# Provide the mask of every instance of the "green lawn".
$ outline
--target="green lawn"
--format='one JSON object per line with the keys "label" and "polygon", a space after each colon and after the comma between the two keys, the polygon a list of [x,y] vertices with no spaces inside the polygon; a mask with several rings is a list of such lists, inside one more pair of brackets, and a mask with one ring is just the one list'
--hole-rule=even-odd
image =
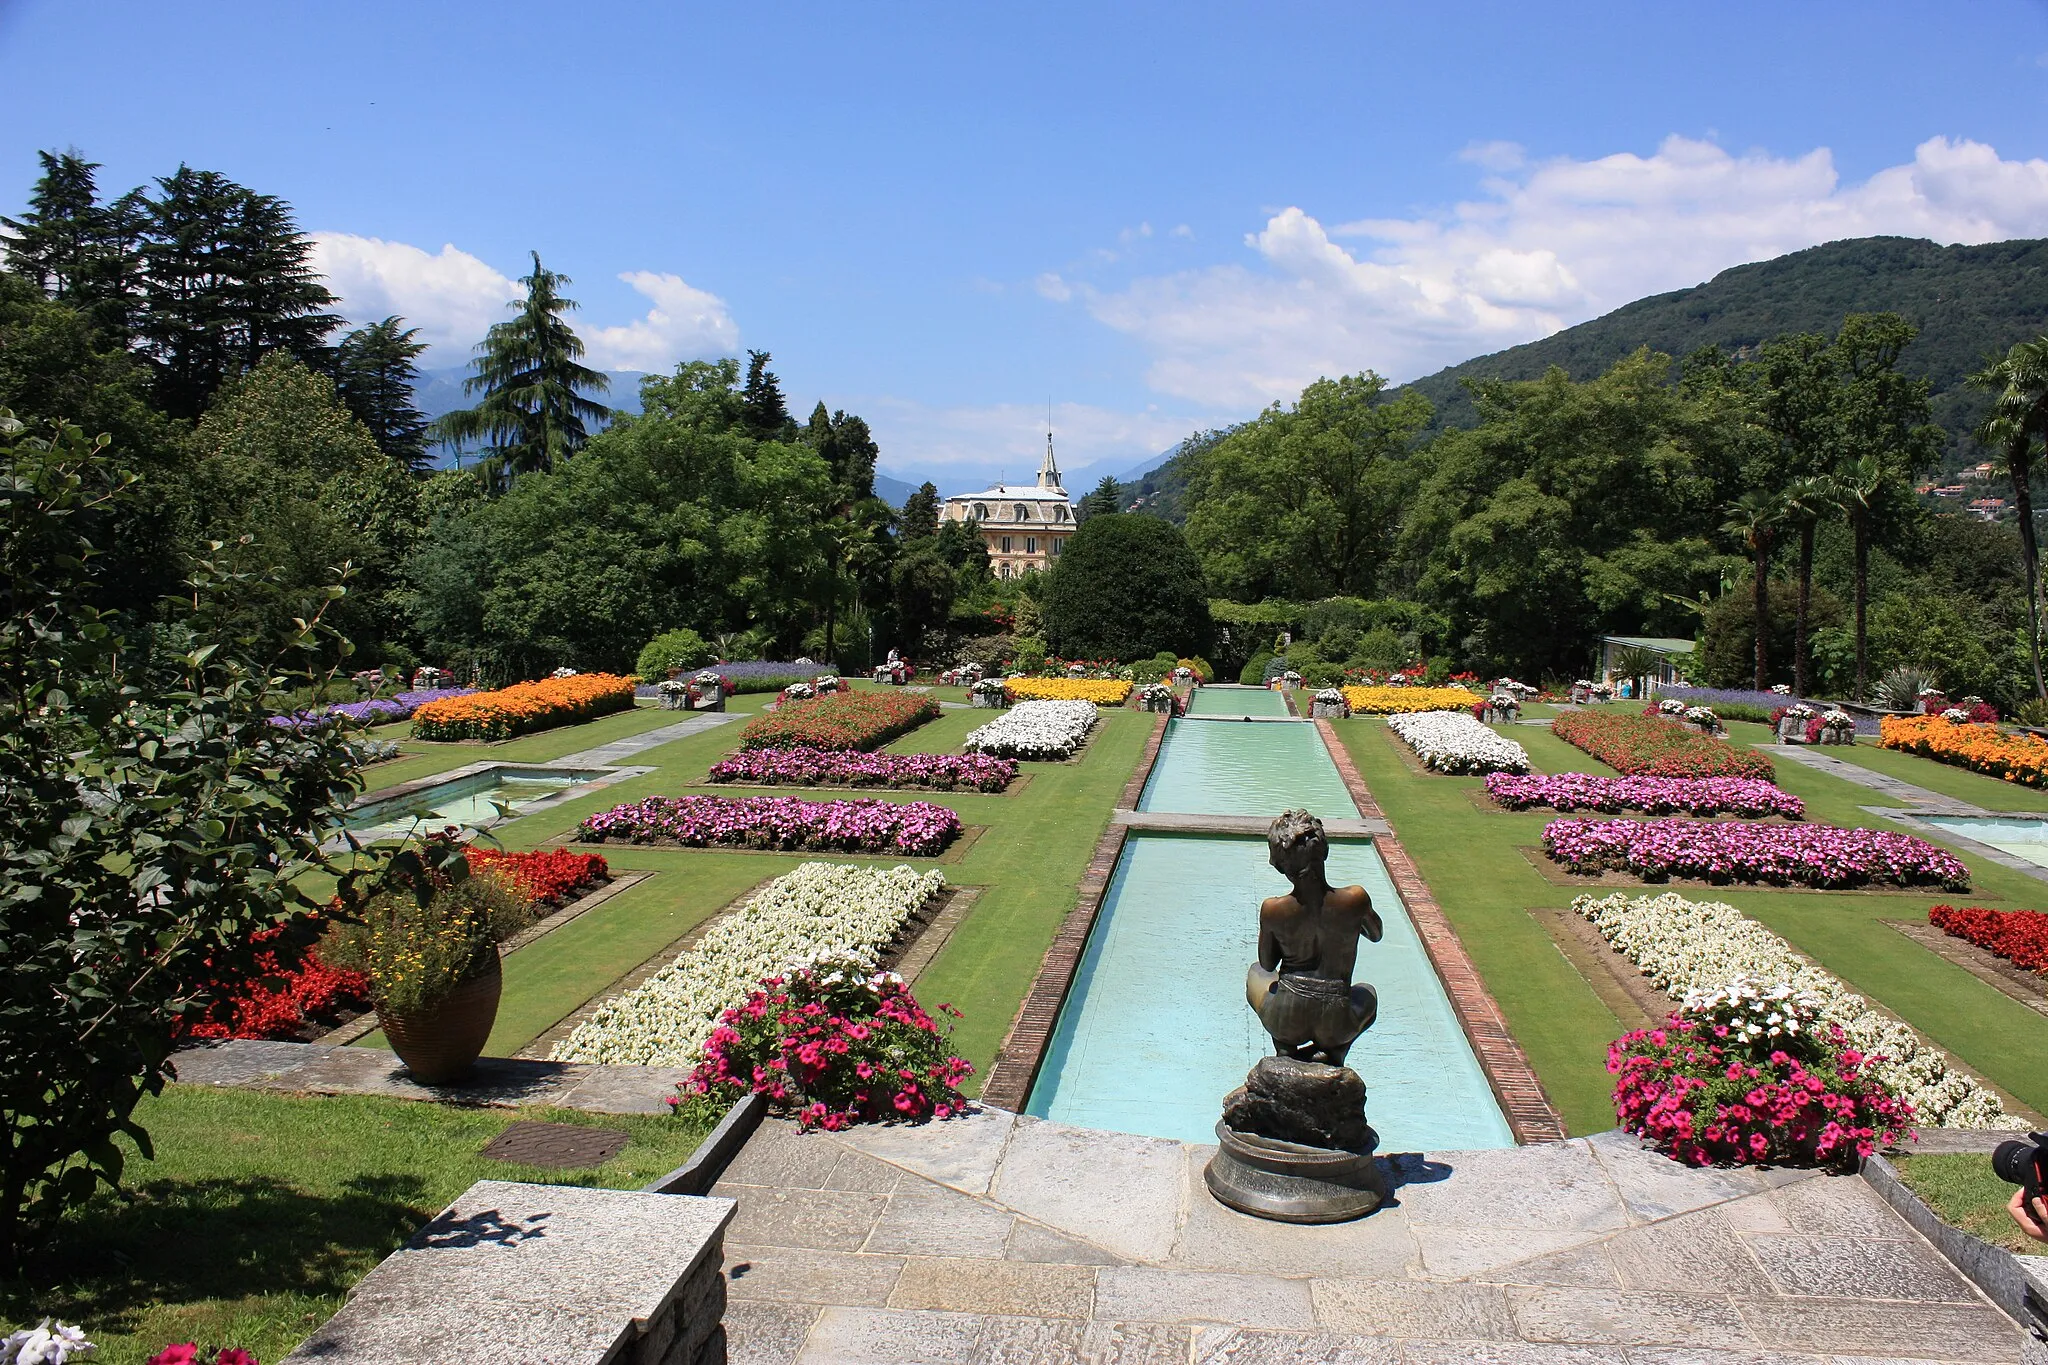
{"label": "green lawn", "polygon": [[[1567,905],[1574,893],[1539,876],[1516,848],[1540,845],[1542,827],[1555,814],[1480,811],[1460,788],[1482,786],[1484,779],[1415,774],[1400,762],[1375,721],[1359,719],[1337,726],[1361,771],[1468,948],[1556,1105],[1576,1133],[1612,1125],[1603,1050],[1619,1026],[1526,910]],[[1686,896],[1734,904],[2036,1110],[2048,1109],[2048,1021],[1907,939],[1880,920],[1924,920],[1930,906],[1945,900],[2007,907],[2048,904],[2048,885],[1957,850],[1974,877],[1972,893],[1822,893],[1738,888],[1680,889]],[[1848,826],[1902,828],[1859,809],[1875,793],[1793,762],[1777,762],[1778,785],[1806,800],[1810,820]],[[1498,727],[1529,750],[1533,763],[1547,772],[1607,770],[1537,726]],[[1735,743],[1761,742],[1765,726],[1732,725]]]}
{"label": "green lawn", "polygon": [[2012,1219],[2007,1205],[2016,1188],[1999,1180],[1992,1171],[1987,1154],[1933,1154],[1891,1158],[1903,1181],[1948,1224],[2013,1252],[2040,1256],[2046,1249],[2026,1236]]}
{"label": "green lawn", "polygon": [[[137,1111],[156,1144],[154,1162],[131,1157],[128,1202],[104,1194],[68,1217],[54,1246],[37,1260],[29,1282],[0,1286],[0,1324],[32,1323],[45,1314],[83,1324],[106,1365],[137,1365],[172,1342],[241,1346],[273,1365],[342,1305],[347,1289],[434,1213],[478,1178],[635,1189],[685,1161],[702,1132],[671,1118],[463,1108],[361,1097],[293,1098],[234,1090],[173,1086]],[[519,1118],[604,1126],[628,1131],[632,1139],[619,1155],[595,1170],[566,1172],[507,1165],[477,1155],[484,1143]]]}
{"label": "green lawn", "polygon": [[[2048,811],[2048,791],[2002,780],[1916,754],[1880,748],[1874,739],[1860,738],[1855,745],[1819,747],[1816,751],[1958,800],[1966,801],[1993,810]],[[1873,803],[1883,799],[1872,793]]]}

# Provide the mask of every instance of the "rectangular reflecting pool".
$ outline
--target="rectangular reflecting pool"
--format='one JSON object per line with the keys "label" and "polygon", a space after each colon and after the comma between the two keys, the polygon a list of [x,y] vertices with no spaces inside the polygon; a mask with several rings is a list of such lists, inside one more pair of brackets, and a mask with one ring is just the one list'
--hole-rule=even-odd
{"label": "rectangular reflecting pool", "polygon": [[1258,717],[1287,718],[1289,714],[1284,698],[1280,693],[1269,689],[1213,687],[1195,688],[1189,695],[1188,714],[1194,716],[1232,718],[1248,716]]}
{"label": "rectangular reflecting pool", "polygon": [[[1197,1143],[1212,1143],[1222,1101],[1271,1045],[1243,995],[1246,970],[1256,957],[1257,910],[1264,897],[1286,892],[1287,882],[1269,867],[1263,839],[1136,833],[1129,835],[1025,1112],[1060,1122]],[[1365,885],[1387,928],[1381,944],[1361,943],[1355,979],[1375,986],[1380,1018],[1351,1051],[1348,1063],[1367,1083],[1367,1113],[1388,1152],[1509,1147],[1514,1138],[1376,850],[1365,842],[1332,843],[1327,873],[1334,885]],[[1260,725],[1260,737],[1315,732],[1308,726]],[[1185,735],[1228,723],[1175,721]],[[1341,814],[1356,814],[1346,796]]]}
{"label": "rectangular reflecting pool", "polygon": [[1987,845],[2048,868],[2048,820],[2016,817],[1974,817],[1922,814],[1915,817],[1922,822],[1943,831]]}
{"label": "rectangular reflecting pool", "polygon": [[[1172,721],[1138,806],[1140,811],[1232,815],[1276,816],[1288,809],[1305,808],[1322,819],[1357,819],[1359,814],[1314,724],[1308,721],[1273,722],[1178,718]],[[1277,703],[1279,694],[1265,693]]]}
{"label": "rectangular reflecting pool", "polygon": [[485,826],[499,819],[497,807],[501,803],[517,814],[539,802],[616,775],[611,770],[566,768],[530,765],[492,765],[484,769],[424,785],[400,795],[354,807],[347,813],[343,824],[360,838],[398,837],[419,825],[434,829],[449,825]]}

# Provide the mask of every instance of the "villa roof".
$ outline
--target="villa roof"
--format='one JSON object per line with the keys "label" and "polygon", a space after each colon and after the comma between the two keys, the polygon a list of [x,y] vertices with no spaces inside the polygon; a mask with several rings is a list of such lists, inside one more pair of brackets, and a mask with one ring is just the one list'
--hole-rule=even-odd
{"label": "villa roof", "polygon": [[1063,488],[1042,488],[1032,485],[1014,486],[999,484],[978,493],[949,495],[947,501],[999,500],[1004,501],[1045,501],[1065,503],[1071,501]]}

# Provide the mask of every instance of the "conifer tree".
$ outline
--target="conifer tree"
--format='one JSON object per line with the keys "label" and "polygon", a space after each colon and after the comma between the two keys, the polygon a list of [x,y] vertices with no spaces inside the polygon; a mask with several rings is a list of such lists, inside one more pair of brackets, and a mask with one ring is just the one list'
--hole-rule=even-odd
{"label": "conifer tree", "polygon": [[609,390],[608,377],[579,363],[586,349],[563,315],[578,306],[559,292],[570,278],[545,269],[535,251],[532,273],[521,280],[527,294],[510,305],[517,314],[512,320],[494,325],[477,348],[476,373],[463,381],[465,392],[483,395],[476,407],[444,413],[430,428],[435,436],[458,444],[479,443],[487,450],[486,468],[499,487],[517,474],[556,467],[584,446],[590,435],[589,425],[608,421],[612,411],[582,394]]}
{"label": "conifer tree", "polygon": [[1077,520],[1084,521],[1091,516],[1104,513],[1113,514],[1120,510],[1121,495],[1118,481],[1112,476],[1104,476],[1095,488],[1085,496],[1077,507]]}
{"label": "conifer tree", "polygon": [[338,395],[354,415],[369,429],[383,453],[418,473],[427,465],[424,436],[428,423],[414,403],[414,387],[419,375],[415,360],[427,347],[416,340],[418,329],[402,329],[403,319],[392,315],[379,322],[347,333],[337,347],[335,371]]}
{"label": "conifer tree", "polygon": [[937,489],[932,482],[927,481],[907,498],[900,516],[900,537],[905,544],[937,534],[940,505]]}
{"label": "conifer tree", "polygon": [[141,283],[140,248],[148,213],[140,191],[131,191],[108,205],[98,203],[95,173],[99,167],[73,152],[60,153],[39,152],[43,173],[31,193],[29,213],[22,219],[0,218],[8,233],[4,240],[8,270],[34,283],[44,294],[77,310],[109,340],[124,347],[131,339],[133,314]]}
{"label": "conifer tree", "polygon": [[750,350],[748,372],[742,393],[743,425],[749,434],[760,440],[775,441],[794,439],[796,432],[776,375],[767,369],[771,358],[768,352]]}

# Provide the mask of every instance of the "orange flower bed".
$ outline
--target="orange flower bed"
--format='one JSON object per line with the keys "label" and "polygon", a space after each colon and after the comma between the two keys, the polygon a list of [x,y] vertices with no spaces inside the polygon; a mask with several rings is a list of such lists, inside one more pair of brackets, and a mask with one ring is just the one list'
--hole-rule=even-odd
{"label": "orange flower bed", "polygon": [[2048,786],[2048,742],[2031,735],[2006,734],[1992,724],[1951,722],[1937,715],[1927,716],[1884,717],[1880,721],[1880,746],[1916,754],[2016,783],[2037,787]]}
{"label": "orange flower bed", "polygon": [[427,740],[498,740],[631,708],[634,704],[634,682],[628,678],[599,673],[527,682],[496,690],[429,702],[413,712],[411,736]]}

